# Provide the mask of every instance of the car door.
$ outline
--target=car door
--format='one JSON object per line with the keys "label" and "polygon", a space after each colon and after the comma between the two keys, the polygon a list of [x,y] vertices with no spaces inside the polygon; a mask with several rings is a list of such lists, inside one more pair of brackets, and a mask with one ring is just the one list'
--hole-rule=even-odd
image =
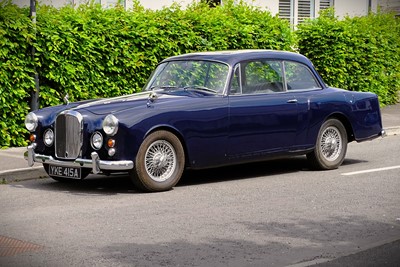
{"label": "car door", "polygon": [[283,76],[283,62],[275,60],[255,60],[239,63],[235,68],[230,90],[229,101],[229,121],[228,154],[230,158],[256,157],[275,152],[288,151],[295,143],[297,124],[297,103],[292,94],[286,91]]}
{"label": "car door", "polygon": [[284,61],[285,78],[287,90],[293,97],[293,101],[296,101],[297,105],[297,112],[298,116],[296,141],[292,149],[295,150],[301,150],[308,149],[314,146],[315,142],[315,137],[318,132],[320,124],[315,123],[315,121],[322,121],[325,114],[315,107],[318,106],[324,93],[323,86],[318,80],[309,67],[301,63],[292,61]]}

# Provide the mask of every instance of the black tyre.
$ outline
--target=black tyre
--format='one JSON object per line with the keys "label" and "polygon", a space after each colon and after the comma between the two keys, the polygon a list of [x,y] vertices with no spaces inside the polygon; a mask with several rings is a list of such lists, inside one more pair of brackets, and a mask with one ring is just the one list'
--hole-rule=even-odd
{"label": "black tyre", "polygon": [[165,191],[170,189],[177,184],[181,177],[184,169],[185,161],[185,154],[181,142],[175,135],[167,131],[161,130],[152,133],[145,138],[139,149],[135,162],[135,168],[130,172],[130,176],[135,186],[144,191],[151,192]]}
{"label": "black tyre", "polygon": [[334,169],[338,168],[342,163],[345,157],[347,150],[347,145],[348,141],[346,129],[340,121],[336,119],[329,119],[323,123],[321,127],[317,138],[315,147],[313,152],[307,154],[307,157],[312,166],[317,169],[327,170]]}
{"label": "black tyre", "polygon": [[[43,167],[46,172],[48,175],[48,176],[57,181],[62,182],[68,182],[81,181],[79,180],[68,178],[66,178],[54,176],[49,174],[49,164],[43,164]],[[83,179],[87,177],[90,174],[91,170],[92,169],[82,168],[81,173],[81,178]]]}

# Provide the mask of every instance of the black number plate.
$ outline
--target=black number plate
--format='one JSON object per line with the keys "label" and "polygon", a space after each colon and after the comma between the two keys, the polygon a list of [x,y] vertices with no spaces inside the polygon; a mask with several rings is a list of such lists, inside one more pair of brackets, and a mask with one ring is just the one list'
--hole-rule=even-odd
{"label": "black number plate", "polygon": [[57,166],[53,165],[49,165],[49,175],[66,178],[77,179],[81,179],[81,170],[80,168],[70,167]]}

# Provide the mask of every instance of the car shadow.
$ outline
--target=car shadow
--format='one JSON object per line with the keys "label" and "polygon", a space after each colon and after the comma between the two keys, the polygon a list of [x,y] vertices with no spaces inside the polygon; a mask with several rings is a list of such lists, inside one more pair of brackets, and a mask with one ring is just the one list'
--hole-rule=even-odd
{"label": "car shadow", "polygon": [[303,171],[310,171],[309,166],[305,157],[301,156],[300,157],[296,157],[251,163],[229,166],[210,169],[198,170],[186,170],[181,180],[177,186],[183,185],[181,186],[194,185],[208,183],[214,183],[242,179],[246,179],[263,176],[268,176]]}
{"label": "car shadow", "polygon": [[[243,164],[202,170],[185,170],[183,175],[176,187],[225,182],[227,181],[249,179],[262,176],[272,176],[297,172],[303,172],[314,171],[309,165],[305,156],[299,156],[290,158],[272,160],[260,162]],[[95,195],[132,194],[132,193],[139,194],[143,193],[135,188],[129,177],[125,172],[120,174],[113,174],[108,176],[104,175],[89,175],[86,179],[80,180],[69,180],[62,182],[55,181],[50,178],[45,178],[43,183],[25,182],[23,186],[42,190],[59,191],[78,195],[83,194]],[[366,162],[362,160],[350,159],[346,159],[342,165],[351,165]],[[12,186],[22,186],[19,183]]]}
{"label": "car shadow", "polygon": [[[245,179],[263,176],[270,176],[274,175],[285,174],[302,171],[303,172],[314,172],[319,170],[312,169],[305,156],[299,156],[295,157],[274,160],[236,165],[211,169],[197,170],[186,170],[180,182],[177,186],[182,185],[193,185],[207,183],[212,183],[228,181],[239,179]],[[364,160],[350,159],[345,159],[342,165],[351,165],[368,162]]]}
{"label": "car shadow", "polygon": [[347,158],[343,161],[342,166],[352,165],[361,163],[365,163],[369,161],[364,160],[352,159],[347,159]]}
{"label": "car shadow", "polygon": [[40,190],[65,192],[66,193],[80,195],[108,195],[136,193],[141,193],[134,186],[131,181],[128,175],[126,174],[115,174],[107,176],[105,175],[90,175],[86,178],[82,180],[77,180],[55,181],[49,177],[45,177],[40,179],[42,182],[38,183],[38,180],[32,181],[27,181],[22,184],[13,184],[13,186],[18,187],[22,186]]}

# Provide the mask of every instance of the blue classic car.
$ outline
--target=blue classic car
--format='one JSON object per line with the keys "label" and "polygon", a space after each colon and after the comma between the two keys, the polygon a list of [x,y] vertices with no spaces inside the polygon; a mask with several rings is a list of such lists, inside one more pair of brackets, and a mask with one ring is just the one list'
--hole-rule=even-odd
{"label": "blue classic car", "polygon": [[59,181],[84,178],[91,173],[128,172],[134,184],[143,191],[160,191],[169,190],[178,183],[185,168],[200,169],[305,154],[314,168],[326,170],[338,168],[344,160],[348,142],[369,140],[385,134],[383,132],[378,97],[372,93],[347,91],[327,86],[306,57],[290,52],[263,50],[241,50],[233,51],[193,53],[167,58],[160,63],[150,77],[142,92],[118,97],[85,101],[45,108],[28,114],[25,121],[26,127],[31,133],[29,145],[25,157],[31,167],[36,162],[42,163],[49,176]]}

